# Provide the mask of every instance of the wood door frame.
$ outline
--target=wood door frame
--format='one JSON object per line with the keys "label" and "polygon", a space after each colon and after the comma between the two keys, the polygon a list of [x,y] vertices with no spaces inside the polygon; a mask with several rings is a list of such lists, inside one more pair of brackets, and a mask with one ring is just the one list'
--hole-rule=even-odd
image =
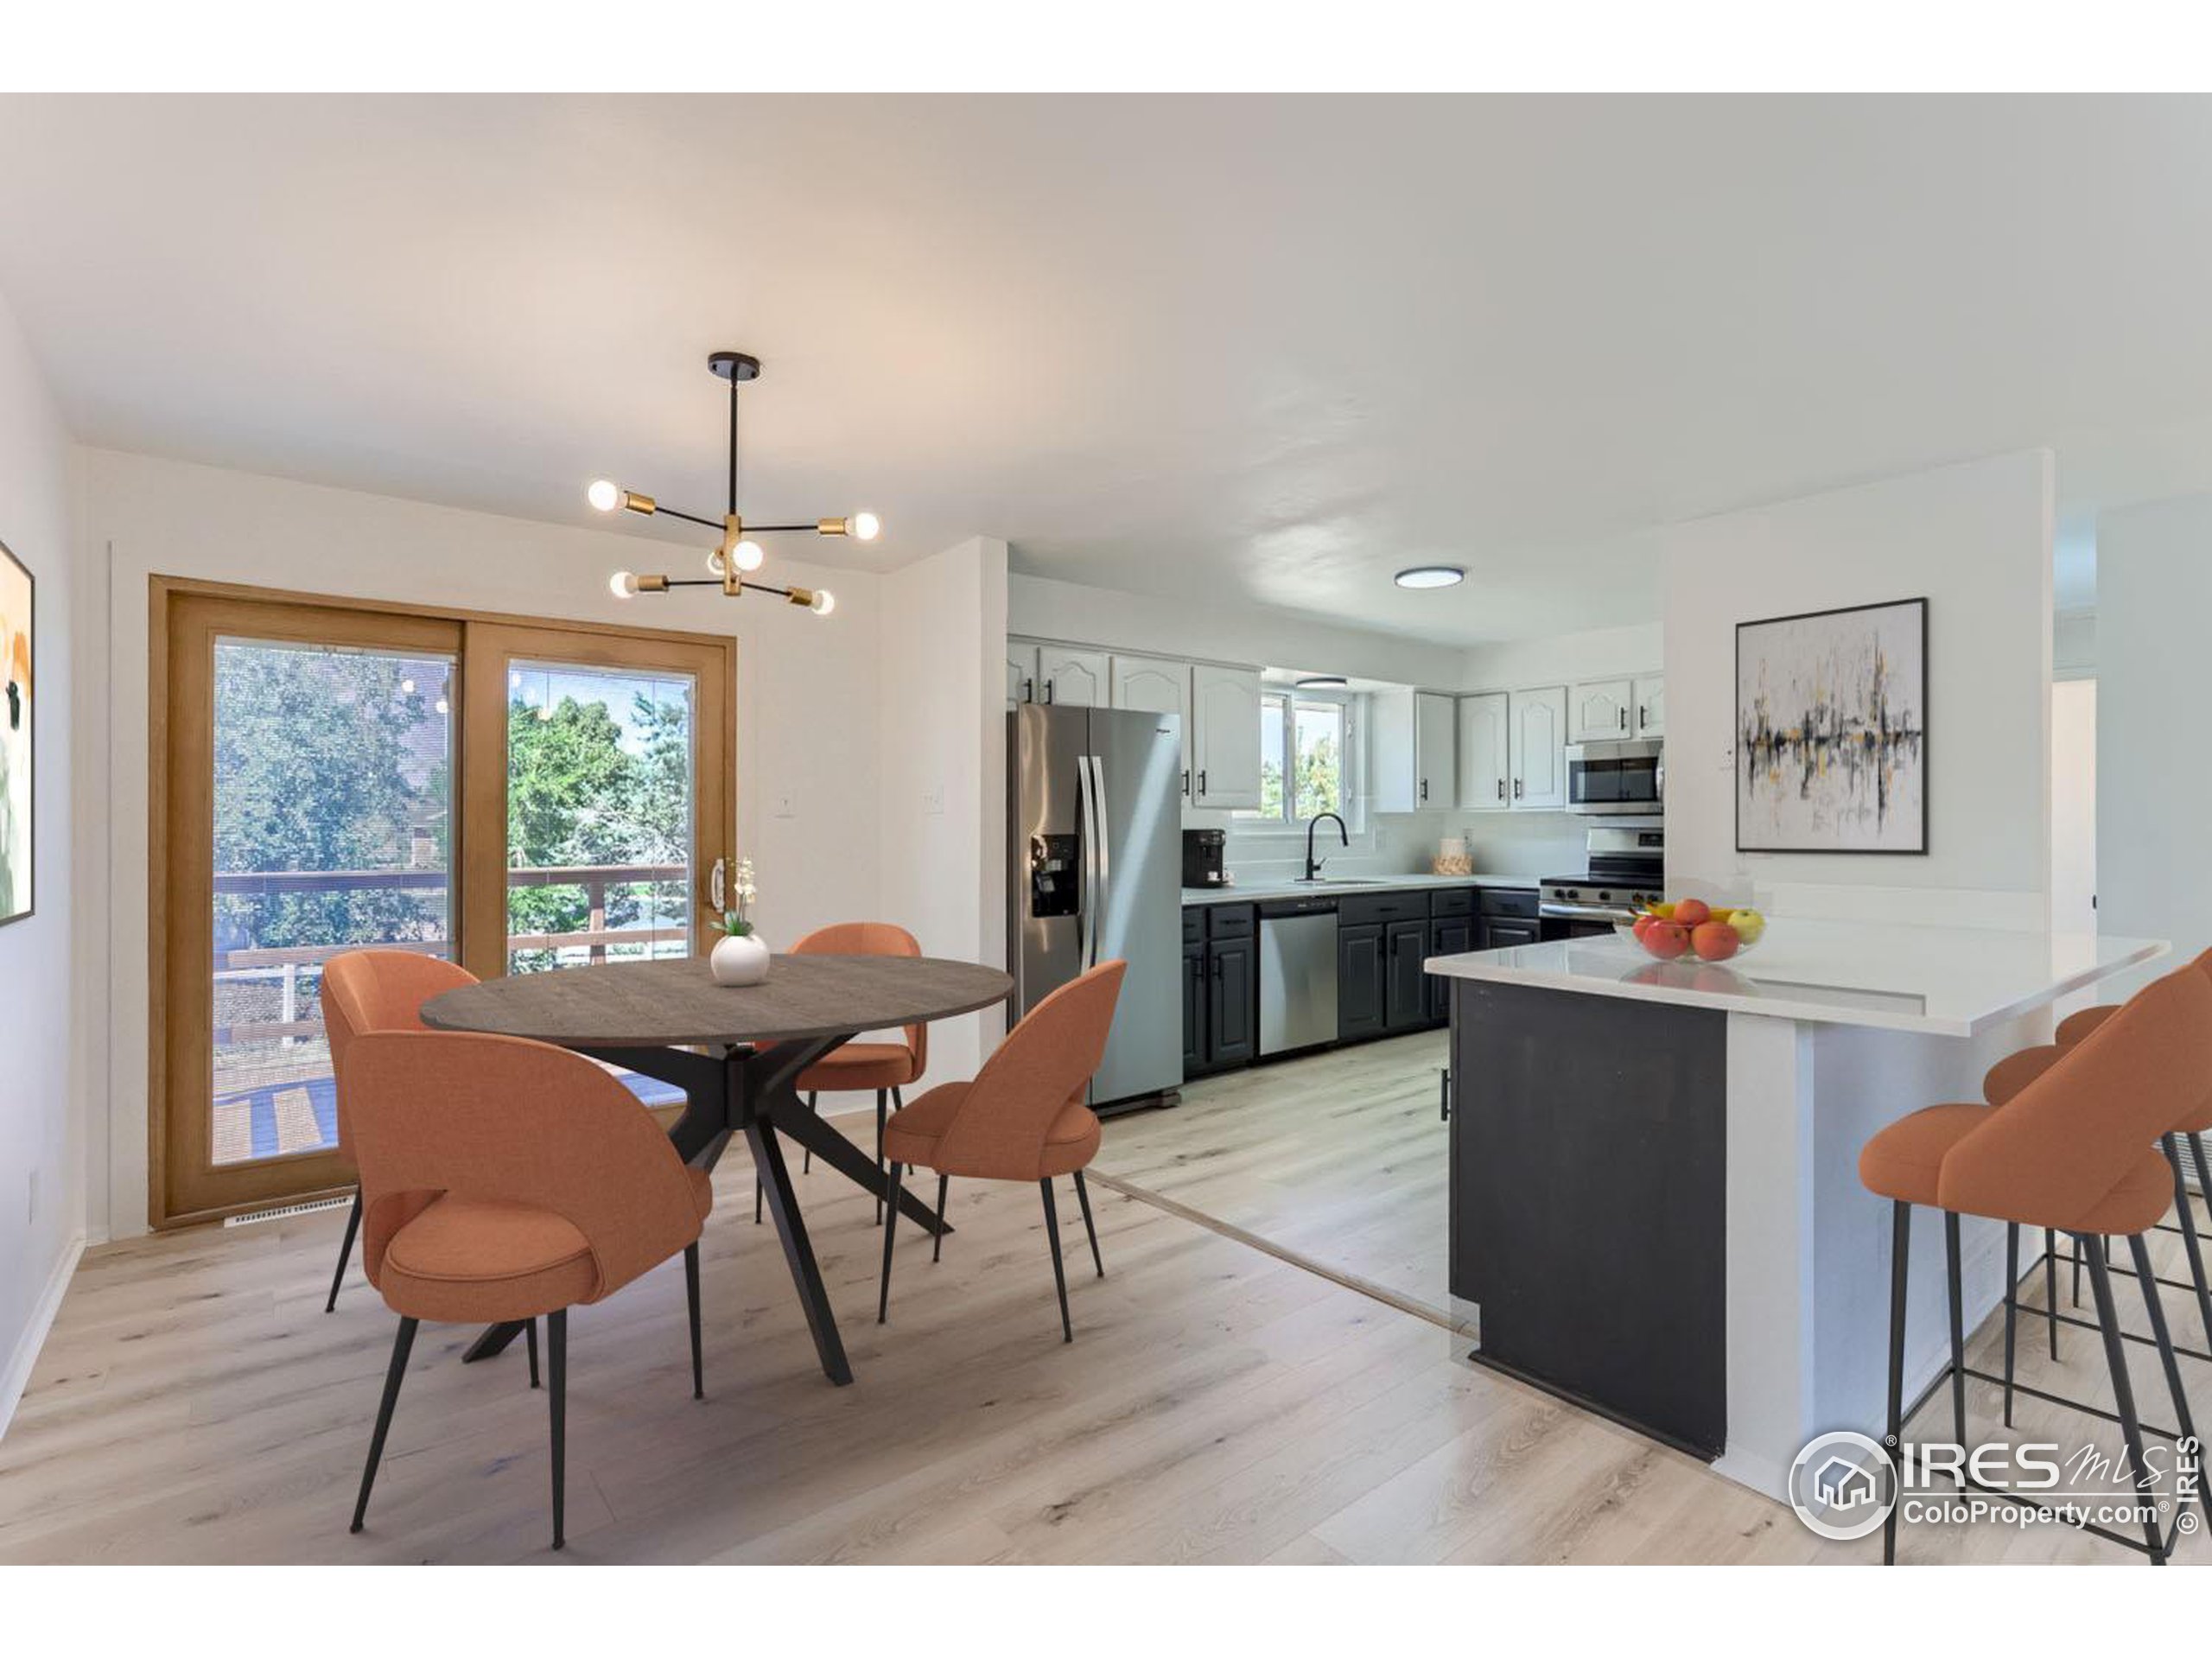
{"label": "wood door frame", "polygon": [[[470,821],[504,853],[505,766],[499,766],[499,816],[487,823],[462,783],[469,774],[471,711],[486,699],[478,680],[503,691],[506,673],[470,675],[468,653],[520,632],[540,645],[536,655],[665,667],[673,654],[712,664],[722,683],[717,690],[702,673],[695,716],[695,825],[702,865],[735,849],[737,641],[734,636],[507,614],[429,604],[407,604],[155,575],[149,578],[148,937],[158,956],[149,974],[148,1219],[156,1230],[211,1221],[270,1204],[343,1194],[353,1185],[350,1169],[331,1152],[257,1161],[269,1174],[259,1192],[225,1201],[176,1184],[188,1176],[171,1154],[172,1014],[201,1009],[213,992],[183,976],[186,965],[200,966],[176,935],[189,916],[212,914],[212,861],[187,858],[200,842],[168,833],[173,810],[206,810],[212,827],[213,674],[188,708],[179,705],[171,630],[203,617],[210,643],[217,631],[251,637],[451,652],[461,686],[453,741],[455,787],[449,857],[455,955],[471,964],[485,962],[484,942],[471,937],[472,910],[480,931],[484,905],[472,902]],[[492,973],[505,972],[505,883],[495,886]],[[716,726],[723,764],[716,772],[703,765]],[[719,804],[706,802],[706,779],[725,779]],[[312,1187],[302,1191],[299,1179],[308,1165]],[[503,733],[493,751],[504,755]]]}

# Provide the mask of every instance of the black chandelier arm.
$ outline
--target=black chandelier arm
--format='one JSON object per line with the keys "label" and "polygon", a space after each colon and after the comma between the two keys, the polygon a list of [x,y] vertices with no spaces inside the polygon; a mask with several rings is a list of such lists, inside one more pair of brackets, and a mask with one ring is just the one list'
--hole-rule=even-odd
{"label": "black chandelier arm", "polygon": [[[820,527],[818,521],[779,524],[744,524],[742,532],[746,535],[782,533],[818,533]],[[689,513],[657,502],[653,510],[656,516],[665,516],[704,527],[720,533],[726,528],[722,522]]]}
{"label": "black chandelier arm", "polygon": [[655,515],[674,518],[719,532],[724,528],[722,522],[691,514],[656,502],[653,510]]}
{"label": "black chandelier arm", "polygon": [[[718,578],[671,578],[665,579],[664,586],[670,589],[695,587],[709,587],[721,590],[724,583]],[[786,587],[781,587],[741,580],[738,585],[743,590],[767,593],[788,598],[791,590]]]}

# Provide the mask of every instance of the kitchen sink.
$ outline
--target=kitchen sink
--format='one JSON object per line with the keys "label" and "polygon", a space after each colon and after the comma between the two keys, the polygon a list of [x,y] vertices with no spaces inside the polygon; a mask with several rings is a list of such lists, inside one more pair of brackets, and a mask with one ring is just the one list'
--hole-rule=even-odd
{"label": "kitchen sink", "polygon": [[1293,879],[1291,884],[1301,886],[1356,886],[1360,887],[1386,885],[1382,881],[1370,879],[1356,878],[1317,876]]}

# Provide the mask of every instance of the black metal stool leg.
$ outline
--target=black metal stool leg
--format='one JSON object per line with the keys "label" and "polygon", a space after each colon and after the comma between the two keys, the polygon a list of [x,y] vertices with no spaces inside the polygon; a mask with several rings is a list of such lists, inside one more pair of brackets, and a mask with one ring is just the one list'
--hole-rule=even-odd
{"label": "black metal stool leg", "polygon": [[1054,1198],[1051,1180],[1047,1179],[1039,1181],[1046,1220],[1046,1230],[1049,1242],[1064,1331],[1064,1341],[1071,1343],[1072,1335]]}
{"label": "black metal stool leg", "polygon": [[[1902,1466],[1903,1386],[1911,1210],[1907,1202],[1893,1201],[1892,1261],[1886,1447],[1897,1468]],[[1895,1563],[1897,1504],[1893,1503],[1885,1525],[1884,1564]]]}
{"label": "black metal stool leg", "polygon": [[901,1166],[894,1161],[887,1168],[886,1189],[892,1201],[886,1208],[879,1299],[879,1324],[887,1323],[887,1306],[898,1200],[901,1186]]}
{"label": "black metal stool leg", "polygon": [[357,1185],[346,1225],[340,1254],[326,1306],[326,1313],[334,1312],[335,1300],[341,1286],[356,1239],[362,1215],[362,1196],[360,1188]]}
{"label": "black metal stool leg", "polygon": [[[886,1168],[884,1155],[884,1140],[887,1113],[887,1090],[880,1088],[876,1091],[876,1141],[875,1156],[879,1173]],[[882,1199],[879,1196],[876,1207],[876,1216],[878,1225],[882,1224],[885,1208]]]}
{"label": "black metal stool leg", "polygon": [[2006,1230],[2006,1273],[2005,1299],[2004,1401],[2003,1421],[2007,1427],[2012,1427],[2016,1331],[2017,1291],[2018,1272],[2019,1226],[2008,1222]]}
{"label": "black metal stool leg", "polygon": [[[940,1173],[938,1191],[937,1212],[941,1224],[945,1214],[949,1186],[949,1176]],[[940,1260],[944,1232],[941,1225],[934,1231],[931,1258],[933,1264]]]}
{"label": "black metal stool leg", "polygon": [[1079,1169],[1074,1172],[1074,1181],[1097,1276],[1103,1278],[1103,1262],[1083,1172]]}
{"label": "black metal stool leg", "polygon": [[[817,1096],[816,1091],[809,1091],[806,1097],[806,1103],[809,1111],[818,1116]],[[810,1173],[810,1148],[803,1148],[802,1173]]]}
{"label": "black metal stool leg", "polygon": [[1961,1277],[1960,1219],[1956,1212],[1944,1211],[1955,1433],[1956,1443],[1962,1447],[1967,1446]]}
{"label": "black metal stool leg", "polygon": [[565,1546],[565,1404],[567,1309],[560,1309],[547,1316],[553,1523],[552,1548],[558,1551]]}
{"label": "black metal stool leg", "polygon": [[[2154,1339],[2165,1375],[2180,1433],[2186,1440],[2196,1440],[2191,1413],[2164,1313],[2157,1280],[2144,1237],[2139,1234],[2130,1239],[2131,1252]],[[2209,1522],[2212,1520],[2212,1494],[2206,1493],[2200,1478],[2197,1496]]]}
{"label": "black metal stool leg", "polygon": [[2046,1311],[2050,1357],[2055,1362],[2059,1359],[2058,1344],[2057,1287],[2055,1230],[2046,1229],[2044,1232],[2044,1268],[2046,1294]]}
{"label": "black metal stool leg", "polygon": [[[2116,1413],[2120,1417],[2126,1451],[2132,1490],[2139,1498],[2145,1495],[2146,1468],[2140,1427],[2126,1359],[2125,1346],[2113,1300],[2102,1239],[2091,1243],[2086,1253],[2089,1278],[2112,1380]],[[2164,1564],[2158,1525],[2154,1511],[2145,1520],[2147,1548],[2153,1564]]]}
{"label": "black metal stool leg", "polygon": [[695,1240],[684,1251],[688,1319],[695,1399],[703,1399],[703,1376],[701,1308],[699,1243]]}
{"label": "black metal stool leg", "polygon": [[396,1335],[377,1418],[349,1531],[359,1534],[363,1529],[366,1507],[385,1447],[391,1421],[419,1322],[416,1318],[402,1318]]}
{"label": "black metal stool leg", "polygon": [[537,1322],[534,1319],[525,1322],[524,1328],[526,1340],[529,1385],[533,1389],[541,1386]]}
{"label": "black metal stool leg", "polygon": [[2173,1173],[2175,1201],[2209,1350],[2212,1350],[2212,1292],[2208,1287],[2201,1244],[2176,1137],[2169,1134],[2160,1141]]}
{"label": "black metal stool leg", "polygon": [[2082,1236],[2075,1234],[2073,1237],[2071,1294],[2073,1305],[2078,1309],[2081,1303],[2081,1290],[2084,1249]]}

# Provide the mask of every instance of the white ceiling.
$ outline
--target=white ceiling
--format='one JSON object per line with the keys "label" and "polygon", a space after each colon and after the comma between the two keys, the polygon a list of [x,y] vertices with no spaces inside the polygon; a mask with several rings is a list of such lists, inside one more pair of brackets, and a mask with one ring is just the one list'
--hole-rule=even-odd
{"label": "white ceiling", "polygon": [[[2080,602],[2095,508],[2212,484],[2212,103],[2082,99],[0,99],[0,280],[84,441],[568,523],[589,520],[581,486],[601,472],[710,515],[720,508],[723,389],[702,367],[711,347],[751,350],[767,368],[746,400],[747,513],[777,519],[873,507],[887,534],[847,562],[892,565],[976,531],[1007,538],[1020,569],[1140,591],[1281,606],[1447,640],[1509,638],[1656,617],[1657,575],[1623,537],[1639,526],[2043,442],[2058,448],[2068,540],[2060,602]],[[1439,559],[1467,564],[1474,579],[1440,594],[1395,591],[1393,569]]]}

